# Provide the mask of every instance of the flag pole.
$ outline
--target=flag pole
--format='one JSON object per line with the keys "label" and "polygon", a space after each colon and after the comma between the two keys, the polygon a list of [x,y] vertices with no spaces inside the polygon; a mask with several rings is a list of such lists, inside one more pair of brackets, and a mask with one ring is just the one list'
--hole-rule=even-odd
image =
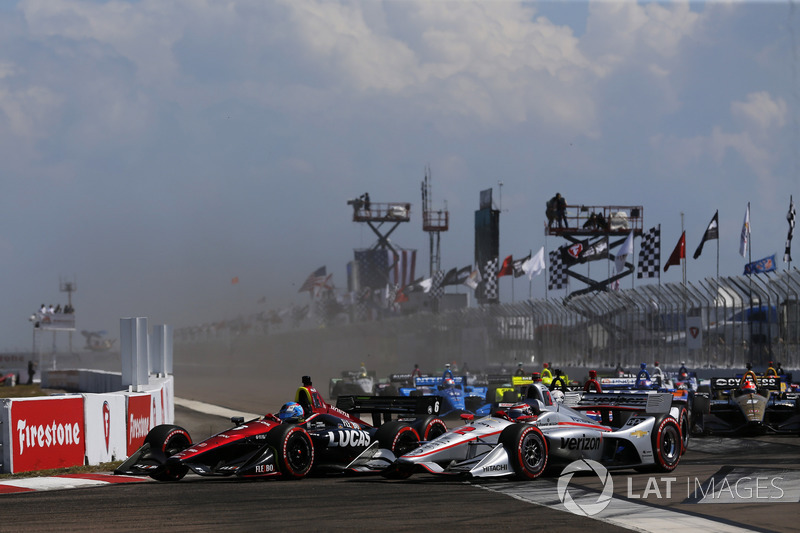
{"label": "flag pole", "polygon": [[[682,265],[682,277],[684,288],[686,285],[686,267],[687,261],[685,257],[685,243],[684,214],[682,211],[680,215],[681,217],[681,225],[682,237],[684,240],[684,254]],[[685,301],[684,306],[685,308]]]}
{"label": "flag pole", "polygon": [[719,220],[717,216],[717,235],[716,258],[716,277],[718,281],[719,279],[719,260],[720,242],[721,238],[719,235]]}

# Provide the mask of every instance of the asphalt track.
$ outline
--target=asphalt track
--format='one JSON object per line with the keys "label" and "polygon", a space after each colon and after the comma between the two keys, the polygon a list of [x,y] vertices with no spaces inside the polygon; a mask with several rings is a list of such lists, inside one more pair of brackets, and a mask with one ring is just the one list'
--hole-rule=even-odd
{"label": "asphalt track", "polygon": [[[612,473],[613,497],[602,511],[590,518],[568,511],[558,493],[558,475],[531,482],[471,481],[420,475],[402,481],[386,480],[378,476],[314,477],[299,481],[211,479],[190,475],[177,483],[133,483],[63,490],[0,495],[4,519],[0,523],[0,531],[294,531],[378,531],[465,530],[512,531],[537,528],[559,531],[663,531],[692,528],[706,533],[716,531],[800,531],[800,437],[762,437],[745,439],[693,438],[678,468],[668,476],[622,471]],[[300,376],[261,376],[257,374],[176,364],[176,396],[223,406],[234,412],[257,413],[276,411],[279,405],[292,397]],[[178,405],[175,421],[188,429],[197,441],[229,426],[227,414],[207,414]],[[575,505],[571,507],[579,513],[597,503],[605,486],[596,474],[574,475],[565,492]]]}

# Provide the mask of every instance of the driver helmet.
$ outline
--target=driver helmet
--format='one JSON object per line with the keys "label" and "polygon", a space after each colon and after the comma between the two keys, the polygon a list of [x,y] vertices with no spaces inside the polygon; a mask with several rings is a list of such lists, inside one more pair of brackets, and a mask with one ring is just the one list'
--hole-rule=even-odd
{"label": "driver helmet", "polygon": [[644,377],[645,378],[641,378],[637,379],[635,384],[636,388],[641,389],[648,389],[652,387],[652,382],[650,378]]}
{"label": "driver helmet", "polygon": [[451,389],[455,387],[455,383],[453,378],[445,378],[443,382],[443,388],[447,389]]}
{"label": "driver helmet", "polygon": [[751,381],[747,380],[742,384],[741,389],[744,392],[750,393],[754,393],[756,392],[756,388],[755,384]]}
{"label": "driver helmet", "polygon": [[552,391],[551,390],[550,394],[554,403],[563,403],[564,399],[565,399],[565,395],[563,391],[556,389]]}
{"label": "driver helmet", "polygon": [[302,407],[299,403],[295,402],[286,402],[281,408],[278,415],[281,421],[288,421],[292,422],[301,420],[304,416],[304,412]]}
{"label": "driver helmet", "polygon": [[526,403],[520,403],[512,406],[507,410],[507,414],[510,419],[515,420],[525,416],[533,416],[533,412],[530,405]]}

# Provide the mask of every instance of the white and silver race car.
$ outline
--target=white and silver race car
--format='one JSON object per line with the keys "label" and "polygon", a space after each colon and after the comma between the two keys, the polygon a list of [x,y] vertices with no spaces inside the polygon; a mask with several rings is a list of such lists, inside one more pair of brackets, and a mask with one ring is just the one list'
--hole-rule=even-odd
{"label": "white and silver race car", "polygon": [[[553,401],[546,386],[536,383],[528,389],[526,402],[507,405],[493,415],[478,419],[465,415],[466,424],[451,430],[396,459],[382,474],[388,477],[405,478],[416,472],[484,477],[512,476],[521,479],[536,479],[548,468],[581,459],[592,459],[611,469],[631,468],[667,472],[676,469],[683,451],[681,430],[677,420],[669,414],[673,396],[667,392],[643,395],[624,393],[582,393],[566,399],[574,403],[573,407]],[[357,469],[378,464],[381,450],[368,450],[351,465]],[[584,411],[602,412],[607,425],[584,415]]]}

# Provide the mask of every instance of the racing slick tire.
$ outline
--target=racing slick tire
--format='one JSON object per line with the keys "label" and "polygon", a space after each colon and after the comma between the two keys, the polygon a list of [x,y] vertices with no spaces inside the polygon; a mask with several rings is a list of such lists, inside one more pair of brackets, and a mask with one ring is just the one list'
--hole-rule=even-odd
{"label": "racing slick tire", "polygon": [[686,451],[688,444],[691,430],[689,414],[687,408],[681,407],[679,411],[679,414],[677,419],[681,434],[682,440],[682,447],[681,452],[683,453]]}
{"label": "racing slick tire", "polygon": [[[175,425],[163,424],[155,427],[148,432],[144,442],[149,444],[152,450],[157,450],[164,454],[165,459],[191,446],[192,442],[190,435],[184,428]],[[184,477],[188,471],[188,467],[182,464],[165,462],[164,466],[149,476],[154,480],[167,482],[174,481],[178,481]]]}
{"label": "racing slick tire", "polygon": [[412,422],[412,426],[416,431],[421,441],[430,441],[445,433],[447,431],[447,427],[444,421],[436,416],[430,415]]}
{"label": "racing slick tire", "polygon": [[544,472],[548,462],[548,449],[546,440],[538,427],[527,424],[513,424],[505,428],[500,435],[499,442],[505,447],[516,478],[523,480],[532,480],[537,478]]}
{"label": "racing slick tire", "polygon": [[662,415],[655,420],[652,433],[652,443],[654,459],[655,463],[653,469],[659,472],[671,472],[678,466],[682,454],[683,446],[680,427],[675,419],[668,415]]}
{"label": "racing slick tire", "polygon": [[387,422],[379,427],[375,435],[375,440],[378,441],[381,448],[389,449],[396,457],[400,457],[405,454],[418,447],[420,439],[418,432],[412,426],[407,423],[396,420]]}
{"label": "racing slick tire", "polygon": [[314,447],[310,436],[304,428],[290,424],[281,424],[267,434],[267,442],[275,451],[276,463],[284,479],[299,479],[305,477],[313,467],[314,459]]}

